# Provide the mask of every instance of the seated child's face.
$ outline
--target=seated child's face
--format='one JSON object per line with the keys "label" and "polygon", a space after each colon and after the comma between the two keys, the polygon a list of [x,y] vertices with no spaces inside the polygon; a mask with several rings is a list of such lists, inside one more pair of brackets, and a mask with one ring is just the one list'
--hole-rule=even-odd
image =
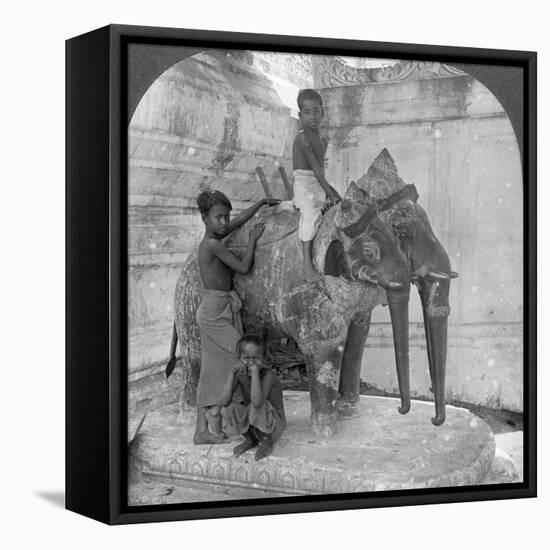
{"label": "seated child's face", "polygon": [[323,109],[319,102],[311,99],[303,100],[301,109],[299,115],[301,121],[304,126],[310,129],[314,130],[318,130],[323,117]]}
{"label": "seated child's face", "polygon": [[208,228],[215,234],[224,235],[228,226],[230,218],[230,212],[226,205],[220,204],[215,204],[210,209],[207,214],[203,219],[206,226]]}
{"label": "seated child's face", "polygon": [[263,346],[261,346],[251,342],[249,342],[242,345],[240,356],[240,359],[247,369],[247,373],[248,375],[248,370],[252,365],[256,365],[260,368],[263,364],[263,360],[264,352]]}

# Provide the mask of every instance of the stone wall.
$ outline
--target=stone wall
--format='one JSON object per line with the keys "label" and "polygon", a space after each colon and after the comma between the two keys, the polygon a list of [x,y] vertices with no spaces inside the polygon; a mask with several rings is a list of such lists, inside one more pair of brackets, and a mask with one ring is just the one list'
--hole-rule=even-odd
{"label": "stone wall", "polygon": [[[426,211],[436,234],[450,255],[452,267],[461,276],[451,284],[447,392],[448,398],[518,411],[522,409],[523,351],[522,178],[519,151],[513,130],[506,114],[491,92],[469,75],[333,87],[322,90],[325,106],[325,130],[330,144],[327,167],[328,179],[342,192],[351,180],[361,177],[382,148],[387,147],[394,158],[401,176],[407,183],[415,183],[420,195],[419,202]],[[388,310],[379,308],[373,316],[374,323],[364,357],[362,379],[385,391],[398,391]],[[411,330],[411,390],[414,395],[431,398],[420,302],[414,290],[410,308]]]}

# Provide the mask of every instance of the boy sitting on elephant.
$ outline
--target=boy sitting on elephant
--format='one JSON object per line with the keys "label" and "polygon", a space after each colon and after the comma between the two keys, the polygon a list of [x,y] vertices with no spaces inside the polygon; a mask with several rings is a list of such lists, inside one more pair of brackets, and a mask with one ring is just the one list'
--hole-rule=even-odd
{"label": "boy sitting on elephant", "polygon": [[303,254],[303,276],[305,280],[311,282],[320,278],[313,265],[312,258],[312,243],[321,220],[322,212],[326,205],[326,199],[330,205],[341,200],[340,194],[327,182],[324,173],[324,158],[327,147],[327,141],[319,135],[319,129],[324,113],[322,99],[319,93],[311,89],[304,89],[299,92],[297,100],[302,128],[298,133],[293,144],[293,180],[294,204],[300,211],[298,235],[302,242]]}
{"label": "boy sitting on elephant", "polygon": [[205,234],[199,246],[198,255],[200,274],[204,289],[202,300],[196,314],[196,318],[201,338],[201,369],[197,391],[197,425],[193,440],[195,444],[221,443],[226,438],[221,429],[220,402],[225,381],[235,361],[235,347],[242,334],[242,326],[239,312],[241,303],[239,297],[232,288],[232,270],[245,274],[251,269],[256,243],[264,229],[263,223],[256,224],[250,232],[247,250],[242,259],[237,258],[223,245],[222,240],[252,217],[262,205],[272,205],[280,202],[274,199],[263,199],[234,218],[230,222],[230,213],[232,206],[229,200],[221,191],[203,191],[198,197],[197,202],[205,228]]}
{"label": "boy sitting on elephant", "polygon": [[264,346],[262,341],[254,335],[246,335],[239,340],[236,347],[238,360],[227,378],[221,400],[223,423],[223,431],[229,436],[244,435],[245,441],[234,448],[233,452],[236,457],[257,446],[255,459],[259,460],[269,455],[286,426],[286,422],[281,385],[279,379],[266,364],[264,354]]}

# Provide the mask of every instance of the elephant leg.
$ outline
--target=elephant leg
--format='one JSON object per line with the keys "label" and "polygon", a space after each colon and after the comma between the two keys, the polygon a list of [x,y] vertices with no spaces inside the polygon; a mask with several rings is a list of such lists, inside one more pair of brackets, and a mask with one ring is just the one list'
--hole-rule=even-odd
{"label": "elephant leg", "polygon": [[304,353],[309,380],[310,388],[311,412],[312,427],[315,433],[322,436],[333,435],[337,430],[338,415],[337,410],[338,390],[340,382],[340,374],[341,364],[344,347],[344,341],[328,346],[320,342],[310,348],[308,352]]}
{"label": "elephant leg", "polygon": [[343,354],[339,391],[338,410],[340,418],[351,418],[359,415],[360,411],[360,380],[361,366],[364,348],[370,327],[371,315],[371,311],[365,313],[361,312],[355,315],[350,324]]}

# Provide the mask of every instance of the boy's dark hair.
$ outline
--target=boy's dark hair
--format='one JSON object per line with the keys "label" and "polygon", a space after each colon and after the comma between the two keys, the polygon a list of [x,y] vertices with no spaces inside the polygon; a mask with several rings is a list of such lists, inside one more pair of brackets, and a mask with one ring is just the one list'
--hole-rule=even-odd
{"label": "boy's dark hair", "polygon": [[224,193],[218,190],[208,190],[201,192],[197,199],[197,204],[200,212],[203,217],[207,215],[210,209],[216,204],[221,204],[225,206],[230,210],[232,210],[232,206],[231,203]]}
{"label": "boy's dark hair", "polygon": [[321,95],[316,91],[312,89],[303,89],[299,91],[297,99],[297,103],[300,111],[302,110],[303,100],[310,100],[317,101],[323,108],[323,101]]}
{"label": "boy's dark hair", "polygon": [[263,338],[253,334],[247,334],[240,338],[236,345],[236,350],[237,356],[241,356],[242,346],[249,343],[252,343],[263,348],[265,353],[265,346]]}

